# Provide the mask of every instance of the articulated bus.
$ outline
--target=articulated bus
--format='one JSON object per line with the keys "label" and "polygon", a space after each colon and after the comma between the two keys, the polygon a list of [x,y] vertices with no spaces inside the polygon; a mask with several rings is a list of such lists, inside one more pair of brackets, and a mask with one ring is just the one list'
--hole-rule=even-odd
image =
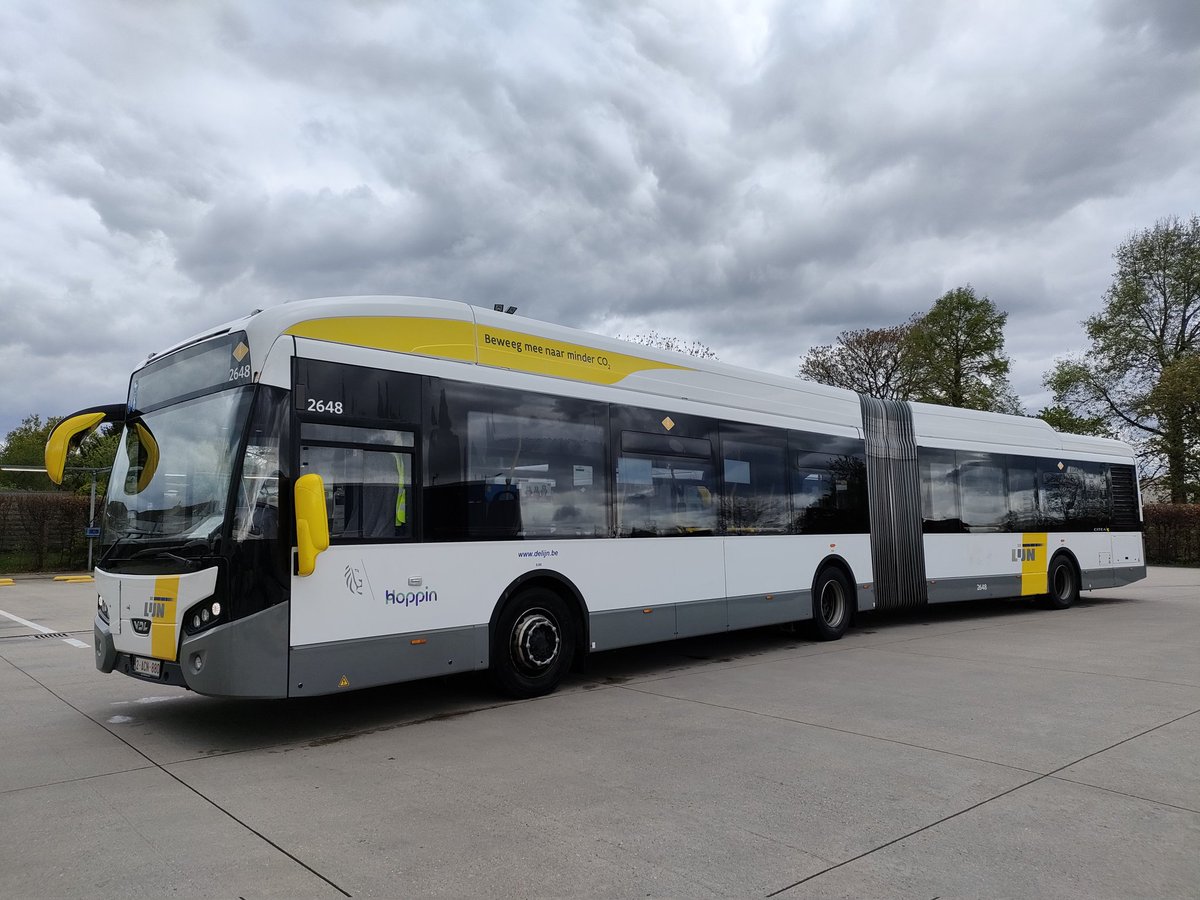
{"label": "articulated bus", "polygon": [[1122,442],[1058,433],[1041,420],[865,397],[843,390],[705,361],[455,302],[403,297],[351,297],[293,302],[256,312],[153,355],[132,374],[126,402],[82,411],[62,421],[47,443],[47,469],[59,481],[71,443],[106,421],[124,426],[104,506],[94,638],[98,669],[217,696],[305,697],[471,670],[489,670],[502,691],[522,698],[550,692],[590,652],[780,623],[803,623],[818,640],[838,639],[859,612],[988,597],[1027,597],[1061,610],[1082,590],[1119,586],[1145,577],[1140,498],[1133,454]]}

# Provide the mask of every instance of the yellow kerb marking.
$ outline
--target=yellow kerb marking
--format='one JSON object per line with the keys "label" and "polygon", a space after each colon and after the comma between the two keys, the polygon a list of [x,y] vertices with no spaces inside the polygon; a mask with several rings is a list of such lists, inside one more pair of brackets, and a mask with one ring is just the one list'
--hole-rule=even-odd
{"label": "yellow kerb marking", "polygon": [[168,576],[155,579],[152,601],[162,605],[162,615],[151,618],[151,655],[156,658],[173,661],[177,658],[177,635],[176,612],[180,580],[180,576]]}

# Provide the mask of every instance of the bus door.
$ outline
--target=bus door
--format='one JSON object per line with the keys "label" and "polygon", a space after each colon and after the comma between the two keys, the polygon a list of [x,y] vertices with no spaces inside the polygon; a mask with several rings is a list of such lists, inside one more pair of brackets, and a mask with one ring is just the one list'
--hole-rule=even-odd
{"label": "bus door", "polygon": [[300,421],[298,476],[317,474],[322,478],[330,544],[318,557],[312,574],[292,577],[291,646],[355,639],[388,633],[396,628],[386,611],[387,594],[408,583],[413,537],[415,532],[416,432],[411,428]]}

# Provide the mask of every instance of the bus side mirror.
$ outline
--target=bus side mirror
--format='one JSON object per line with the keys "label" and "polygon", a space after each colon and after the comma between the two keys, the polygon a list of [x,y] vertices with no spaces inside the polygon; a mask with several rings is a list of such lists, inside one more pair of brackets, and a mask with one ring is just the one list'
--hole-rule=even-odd
{"label": "bus side mirror", "polygon": [[156,440],[150,430],[139,422],[134,425],[138,438],[141,451],[139,460],[141,464],[136,483],[136,491],[139,493],[147,487],[155,474],[159,460],[159,448]]}
{"label": "bus side mirror", "polygon": [[328,516],[325,501],[325,492],[323,480],[319,474],[309,473],[298,478],[294,486],[298,564],[297,573],[301,576],[311,575],[315,568],[316,557],[329,547]]}
{"label": "bus side mirror", "polygon": [[47,475],[54,484],[62,484],[68,454],[72,446],[81,440],[102,423],[106,421],[122,422],[126,413],[124,403],[87,409],[77,412],[66,418],[53,429],[47,441],[44,456]]}

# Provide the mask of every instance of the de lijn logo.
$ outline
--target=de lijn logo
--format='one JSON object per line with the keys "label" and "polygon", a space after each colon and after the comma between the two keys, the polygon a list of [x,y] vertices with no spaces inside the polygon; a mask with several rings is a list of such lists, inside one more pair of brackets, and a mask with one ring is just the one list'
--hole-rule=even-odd
{"label": "de lijn logo", "polygon": [[419,606],[425,603],[429,603],[438,601],[437,591],[430,589],[416,591],[401,591],[385,590],[385,604],[409,607]]}

